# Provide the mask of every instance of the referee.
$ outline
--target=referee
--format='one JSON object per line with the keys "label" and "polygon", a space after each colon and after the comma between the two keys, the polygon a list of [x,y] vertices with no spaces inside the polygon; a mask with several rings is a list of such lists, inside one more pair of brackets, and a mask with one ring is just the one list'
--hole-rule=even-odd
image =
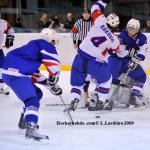
{"label": "referee", "polygon": [[78,19],[75,23],[71,31],[71,33],[73,41],[73,45],[75,49],[79,47],[79,46],[86,36],[90,29],[91,25],[91,17],[89,9],[84,9],[82,15],[81,19]]}
{"label": "referee", "polygon": [[[91,27],[92,21],[89,9],[85,8],[82,13],[82,15],[81,19],[78,19],[75,23],[71,31],[72,38],[73,40],[73,46],[76,50],[77,49],[86,36],[89,31]],[[90,82],[88,81],[86,81],[84,87],[83,86],[84,91],[85,105],[86,108],[88,105],[87,98],[89,97],[88,90]]]}

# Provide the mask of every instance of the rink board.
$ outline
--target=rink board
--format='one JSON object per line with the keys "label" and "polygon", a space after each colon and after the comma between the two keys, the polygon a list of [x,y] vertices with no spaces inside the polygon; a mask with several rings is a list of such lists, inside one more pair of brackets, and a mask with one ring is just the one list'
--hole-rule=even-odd
{"label": "rink board", "polygon": [[[77,50],[73,48],[73,42],[72,44],[71,34],[69,33],[59,33],[59,44],[55,47],[57,47],[58,53],[60,59],[61,65],[61,69],[65,71],[71,69],[71,66],[74,58],[77,52]],[[34,39],[38,39],[40,38],[40,34],[38,33],[16,33],[15,36],[14,46],[9,49],[4,49],[5,54],[9,51],[10,51],[15,48],[17,48],[25,44],[29,41]],[[148,43],[149,49],[147,54],[146,57],[145,61],[141,64],[145,71],[146,70],[149,75],[150,73],[150,34],[147,33],[146,35],[148,39]],[[43,66],[42,69],[44,69]]]}

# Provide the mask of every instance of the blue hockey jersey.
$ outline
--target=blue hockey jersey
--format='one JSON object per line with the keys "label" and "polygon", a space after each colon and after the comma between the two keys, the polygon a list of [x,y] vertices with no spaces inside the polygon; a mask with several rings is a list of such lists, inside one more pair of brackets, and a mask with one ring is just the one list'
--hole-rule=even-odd
{"label": "blue hockey jersey", "polygon": [[145,55],[148,49],[147,42],[147,38],[144,34],[143,35],[140,31],[135,38],[133,38],[129,37],[127,31],[124,31],[119,34],[120,44],[119,50],[120,50],[119,54],[116,54],[120,57],[129,57],[127,56],[133,57],[131,56],[135,55],[140,58],[141,61],[145,59]]}
{"label": "blue hockey jersey", "polygon": [[3,67],[3,73],[6,74],[18,76],[23,75],[31,75],[37,71],[41,64],[44,64],[46,67],[49,73],[53,76],[57,74],[60,70],[60,63],[56,49],[53,45],[42,39],[36,39],[38,40],[33,40],[29,42],[25,45],[9,52],[8,53],[5,58],[5,61]]}

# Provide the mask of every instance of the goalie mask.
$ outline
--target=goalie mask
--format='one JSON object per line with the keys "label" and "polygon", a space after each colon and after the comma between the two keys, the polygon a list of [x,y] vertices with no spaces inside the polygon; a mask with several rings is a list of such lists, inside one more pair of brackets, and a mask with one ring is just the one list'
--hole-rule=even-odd
{"label": "goalie mask", "polygon": [[41,34],[42,38],[49,42],[50,43],[54,44],[54,45],[59,43],[58,33],[54,30],[48,28],[44,28],[41,32]]}
{"label": "goalie mask", "polygon": [[120,22],[119,17],[115,14],[113,13],[107,16],[107,25],[111,28],[117,28]]}

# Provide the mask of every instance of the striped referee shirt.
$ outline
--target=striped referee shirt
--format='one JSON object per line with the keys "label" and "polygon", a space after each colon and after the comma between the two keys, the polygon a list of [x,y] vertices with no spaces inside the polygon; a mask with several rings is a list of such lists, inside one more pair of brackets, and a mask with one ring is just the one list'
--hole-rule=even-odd
{"label": "striped referee shirt", "polygon": [[71,31],[72,38],[75,45],[77,42],[78,41],[83,41],[89,31],[91,27],[91,19],[87,20],[82,19],[78,19],[74,25],[74,26]]}

